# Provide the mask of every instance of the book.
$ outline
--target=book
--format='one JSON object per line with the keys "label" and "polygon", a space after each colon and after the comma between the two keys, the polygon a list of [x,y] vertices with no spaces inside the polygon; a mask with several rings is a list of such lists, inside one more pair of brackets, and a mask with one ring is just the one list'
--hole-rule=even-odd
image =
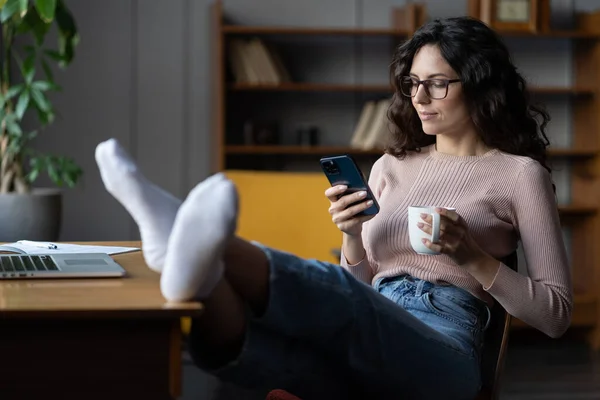
{"label": "book", "polygon": [[370,126],[373,122],[374,116],[376,113],[376,101],[367,101],[364,105],[354,132],[351,139],[350,147],[355,148],[362,148],[368,135]]}
{"label": "book", "polygon": [[9,252],[21,254],[37,255],[40,254],[50,254],[54,253],[61,254],[92,253],[104,253],[110,255],[139,251],[141,248],[133,247],[105,246],[71,244],[67,243],[53,243],[38,241],[33,241],[21,240],[16,242],[0,245],[0,252]]}

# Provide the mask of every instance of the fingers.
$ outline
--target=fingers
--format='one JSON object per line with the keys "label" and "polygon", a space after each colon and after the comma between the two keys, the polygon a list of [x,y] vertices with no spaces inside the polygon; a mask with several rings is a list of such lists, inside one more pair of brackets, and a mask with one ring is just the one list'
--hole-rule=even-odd
{"label": "fingers", "polygon": [[425,246],[426,246],[433,251],[436,252],[444,254],[452,254],[455,250],[455,248],[448,243],[440,240],[440,242],[436,243],[434,243],[427,239],[423,239],[422,241]]}
{"label": "fingers", "polygon": [[440,214],[440,216],[448,218],[451,222],[458,223],[460,220],[460,215],[453,210],[449,210],[444,208],[436,208],[435,211]]}
{"label": "fingers", "polygon": [[[356,216],[356,215],[372,206],[373,202],[374,201],[368,200],[352,206],[342,210],[343,211],[333,210],[333,213],[330,208],[330,212],[332,215],[332,221],[337,224],[341,223],[350,219]],[[365,220],[372,219],[372,216],[368,216],[369,218]],[[362,215],[359,220],[363,218]],[[351,197],[350,195],[346,197]]]}
{"label": "fingers", "polygon": [[341,195],[347,190],[347,186],[343,185],[338,185],[330,187],[325,191],[325,195],[329,200],[330,202],[334,202],[338,200]]}
{"label": "fingers", "polygon": [[[440,239],[449,235],[461,237],[463,229],[458,225],[444,218],[441,218],[440,223],[440,231],[439,235]],[[422,221],[418,222],[417,226],[426,233],[430,235],[432,234],[432,219],[431,215],[427,214],[421,214]]]}
{"label": "fingers", "polygon": [[329,210],[330,214],[338,213],[348,208],[352,204],[359,202],[364,199],[367,195],[367,191],[361,191],[343,196],[335,201],[331,201],[331,205]]}

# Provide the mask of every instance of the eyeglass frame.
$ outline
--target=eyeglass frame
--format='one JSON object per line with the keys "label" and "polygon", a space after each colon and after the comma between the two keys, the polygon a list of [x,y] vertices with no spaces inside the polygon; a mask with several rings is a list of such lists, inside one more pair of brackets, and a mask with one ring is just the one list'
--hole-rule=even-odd
{"label": "eyeglass frame", "polygon": [[[401,94],[407,97],[412,98],[416,96],[418,92],[419,86],[427,82],[436,81],[440,81],[445,83],[446,92],[444,96],[440,98],[433,98],[430,94],[427,85],[424,85],[425,93],[429,99],[436,100],[441,100],[446,98],[448,94],[448,89],[450,84],[453,83],[461,82],[461,79],[442,79],[436,78],[421,80],[415,78],[410,76],[403,76],[400,80],[400,86],[399,84]],[[417,87],[416,85],[415,95],[406,95],[402,90],[402,81],[408,77],[413,83],[413,85],[416,80]]]}

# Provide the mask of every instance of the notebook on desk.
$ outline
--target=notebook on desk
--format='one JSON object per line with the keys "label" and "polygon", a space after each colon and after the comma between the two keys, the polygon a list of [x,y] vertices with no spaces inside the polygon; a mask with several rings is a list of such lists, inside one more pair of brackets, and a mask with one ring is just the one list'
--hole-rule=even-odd
{"label": "notebook on desk", "polygon": [[0,254],[0,279],[57,278],[81,278],[104,277],[121,277],[126,274],[125,270],[115,261],[108,255],[104,253],[90,253],[62,254],[38,254],[34,255],[26,254]]}

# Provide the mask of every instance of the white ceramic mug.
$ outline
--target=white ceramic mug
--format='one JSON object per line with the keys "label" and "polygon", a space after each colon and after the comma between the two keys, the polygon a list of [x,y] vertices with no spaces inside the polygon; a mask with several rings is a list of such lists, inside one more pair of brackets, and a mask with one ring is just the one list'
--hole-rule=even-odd
{"label": "white ceramic mug", "polygon": [[[418,254],[429,255],[436,255],[441,253],[432,250],[425,245],[422,241],[422,239],[428,239],[433,243],[439,242],[440,230],[440,214],[434,210],[437,208],[444,208],[450,210],[455,210],[454,208],[429,206],[410,206],[408,208],[409,234],[411,246]],[[419,228],[417,224],[420,222],[424,222],[421,216],[422,213],[429,214],[432,218],[432,234],[430,235]]]}

